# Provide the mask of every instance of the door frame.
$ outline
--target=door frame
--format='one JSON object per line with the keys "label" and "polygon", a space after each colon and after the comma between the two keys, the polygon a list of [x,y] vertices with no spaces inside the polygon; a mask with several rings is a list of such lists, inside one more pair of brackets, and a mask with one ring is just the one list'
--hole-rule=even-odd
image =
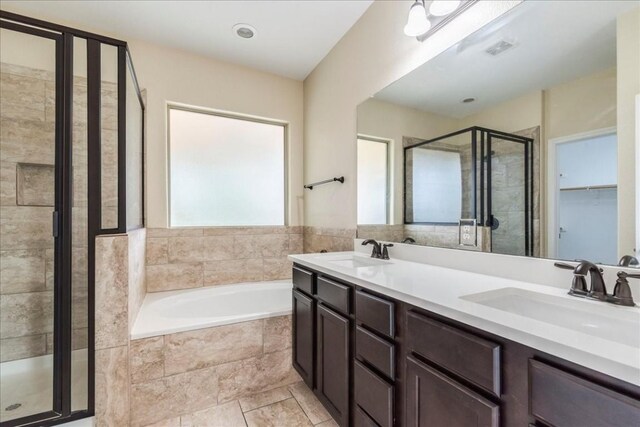
{"label": "door frame", "polygon": [[559,189],[557,187],[557,150],[558,146],[565,143],[574,142],[585,139],[614,134],[617,134],[617,127],[612,127],[602,128],[555,138],[549,139],[547,145],[547,186],[546,190],[547,208],[545,213],[547,224],[547,252],[546,256],[553,259],[557,258],[558,247],[557,242],[558,214]]}
{"label": "door frame", "polygon": [[635,250],[636,257],[640,257],[640,94],[637,94],[635,100],[635,139],[636,171],[636,182],[635,187],[636,207]]}

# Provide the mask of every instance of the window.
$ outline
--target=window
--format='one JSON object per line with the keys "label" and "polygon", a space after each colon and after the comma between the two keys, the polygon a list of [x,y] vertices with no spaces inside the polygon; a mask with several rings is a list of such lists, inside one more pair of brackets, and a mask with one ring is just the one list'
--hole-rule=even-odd
{"label": "window", "polygon": [[357,143],[357,188],[358,224],[388,224],[389,192],[388,154],[389,140],[359,137]]}
{"label": "window", "polygon": [[413,188],[413,222],[444,223],[457,223],[461,217],[462,183],[461,161],[459,153],[421,147],[421,148],[413,150]]}
{"label": "window", "polygon": [[286,125],[214,114],[209,112],[169,107],[170,226],[252,226],[285,224],[285,145]]}

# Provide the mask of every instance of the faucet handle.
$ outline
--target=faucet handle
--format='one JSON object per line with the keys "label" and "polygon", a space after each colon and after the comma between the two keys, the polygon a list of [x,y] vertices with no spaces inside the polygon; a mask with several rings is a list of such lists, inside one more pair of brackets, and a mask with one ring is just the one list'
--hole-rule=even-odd
{"label": "faucet handle", "polygon": [[383,244],[383,248],[381,258],[386,260],[390,259],[389,256],[387,247],[392,247],[395,245],[391,244]]}
{"label": "faucet handle", "polygon": [[588,293],[587,285],[585,275],[579,274],[575,272],[577,267],[566,263],[557,262],[553,265],[558,268],[570,270],[574,271],[574,275],[569,293],[571,295],[582,296],[586,296]]}
{"label": "faucet handle", "polygon": [[614,288],[613,295],[609,298],[609,302],[619,305],[628,306],[635,306],[632,294],[628,283],[627,278],[636,278],[640,279],[640,274],[633,274],[622,271],[617,272],[617,280]]}
{"label": "faucet handle", "polygon": [[624,271],[619,271],[616,275],[620,278],[636,278],[640,279],[640,274],[630,273],[628,273]]}
{"label": "faucet handle", "polygon": [[558,268],[571,270],[575,270],[575,266],[572,266],[572,265],[560,262],[556,262],[555,261],[554,266]]}

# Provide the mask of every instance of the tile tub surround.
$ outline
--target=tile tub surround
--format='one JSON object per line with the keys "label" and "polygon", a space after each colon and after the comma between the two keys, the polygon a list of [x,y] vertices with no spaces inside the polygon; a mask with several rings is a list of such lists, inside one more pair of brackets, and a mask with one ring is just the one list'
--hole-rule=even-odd
{"label": "tile tub surround", "polygon": [[[131,426],[141,426],[182,417],[198,411],[227,412],[220,406],[252,395],[284,387],[301,381],[291,364],[291,316],[287,315],[203,329],[134,340],[130,342]],[[254,409],[256,404],[246,403],[244,407]]]}
{"label": "tile tub surround", "polygon": [[129,334],[132,327],[132,313],[137,313],[145,287],[144,277],[146,229],[132,230],[126,235],[101,236],[96,239],[95,325],[96,329],[95,340],[95,426],[128,426],[130,422],[130,387],[129,361],[130,347]]}
{"label": "tile tub surround", "polygon": [[147,236],[146,272],[147,276],[147,292],[153,292],[193,288],[234,283],[286,279],[291,277],[291,264],[287,259],[288,254],[303,253],[303,241],[302,226],[275,226],[273,227],[228,227],[149,229]]}
{"label": "tile tub surround", "polygon": [[348,251],[353,249],[353,240],[356,236],[356,229],[333,228],[325,227],[304,226],[303,230],[304,238],[304,253],[315,253],[324,250],[331,252]]}

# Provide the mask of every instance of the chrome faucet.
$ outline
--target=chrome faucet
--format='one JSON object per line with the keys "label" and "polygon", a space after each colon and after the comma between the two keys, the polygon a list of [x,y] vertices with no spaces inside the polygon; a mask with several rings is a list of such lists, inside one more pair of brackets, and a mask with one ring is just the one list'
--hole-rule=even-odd
{"label": "chrome faucet", "polygon": [[[640,278],[640,274],[631,274],[622,271],[618,273],[618,279],[612,295],[608,295],[604,279],[602,272],[603,270],[593,263],[588,261],[581,260],[577,266],[558,262],[553,265],[559,268],[573,270],[574,276],[569,295],[591,298],[612,303],[618,305],[633,306],[634,303],[628,283],[626,278]],[[586,275],[590,275],[590,286],[587,290]]]}
{"label": "chrome faucet", "polygon": [[388,248],[395,246],[392,244],[382,244],[383,248],[382,253],[380,258],[385,260],[389,260],[390,259],[388,251]]}
{"label": "chrome faucet", "polygon": [[574,274],[583,276],[590,275],[590,287],[587,296],[601,300],[607,300],[607,292],[602,271],[598,266],[591,262],[582,260],[576,267],[574,271]]}
{"label": "chrome faucet", "polygon": [[373,246],[371,257],[374,258],[378,258],[378,259],[382,257],[381,246],[376,240],[372,239],[367,239],[362,242],[363,247],[369,244],[372,244]]}
{"label": "chrome faucet", "polygon": [[631,266],[636,266],[640,265],[640,261],[635,257],[631,255],[624,255],[619,261],[618,266],[628,267]]}

